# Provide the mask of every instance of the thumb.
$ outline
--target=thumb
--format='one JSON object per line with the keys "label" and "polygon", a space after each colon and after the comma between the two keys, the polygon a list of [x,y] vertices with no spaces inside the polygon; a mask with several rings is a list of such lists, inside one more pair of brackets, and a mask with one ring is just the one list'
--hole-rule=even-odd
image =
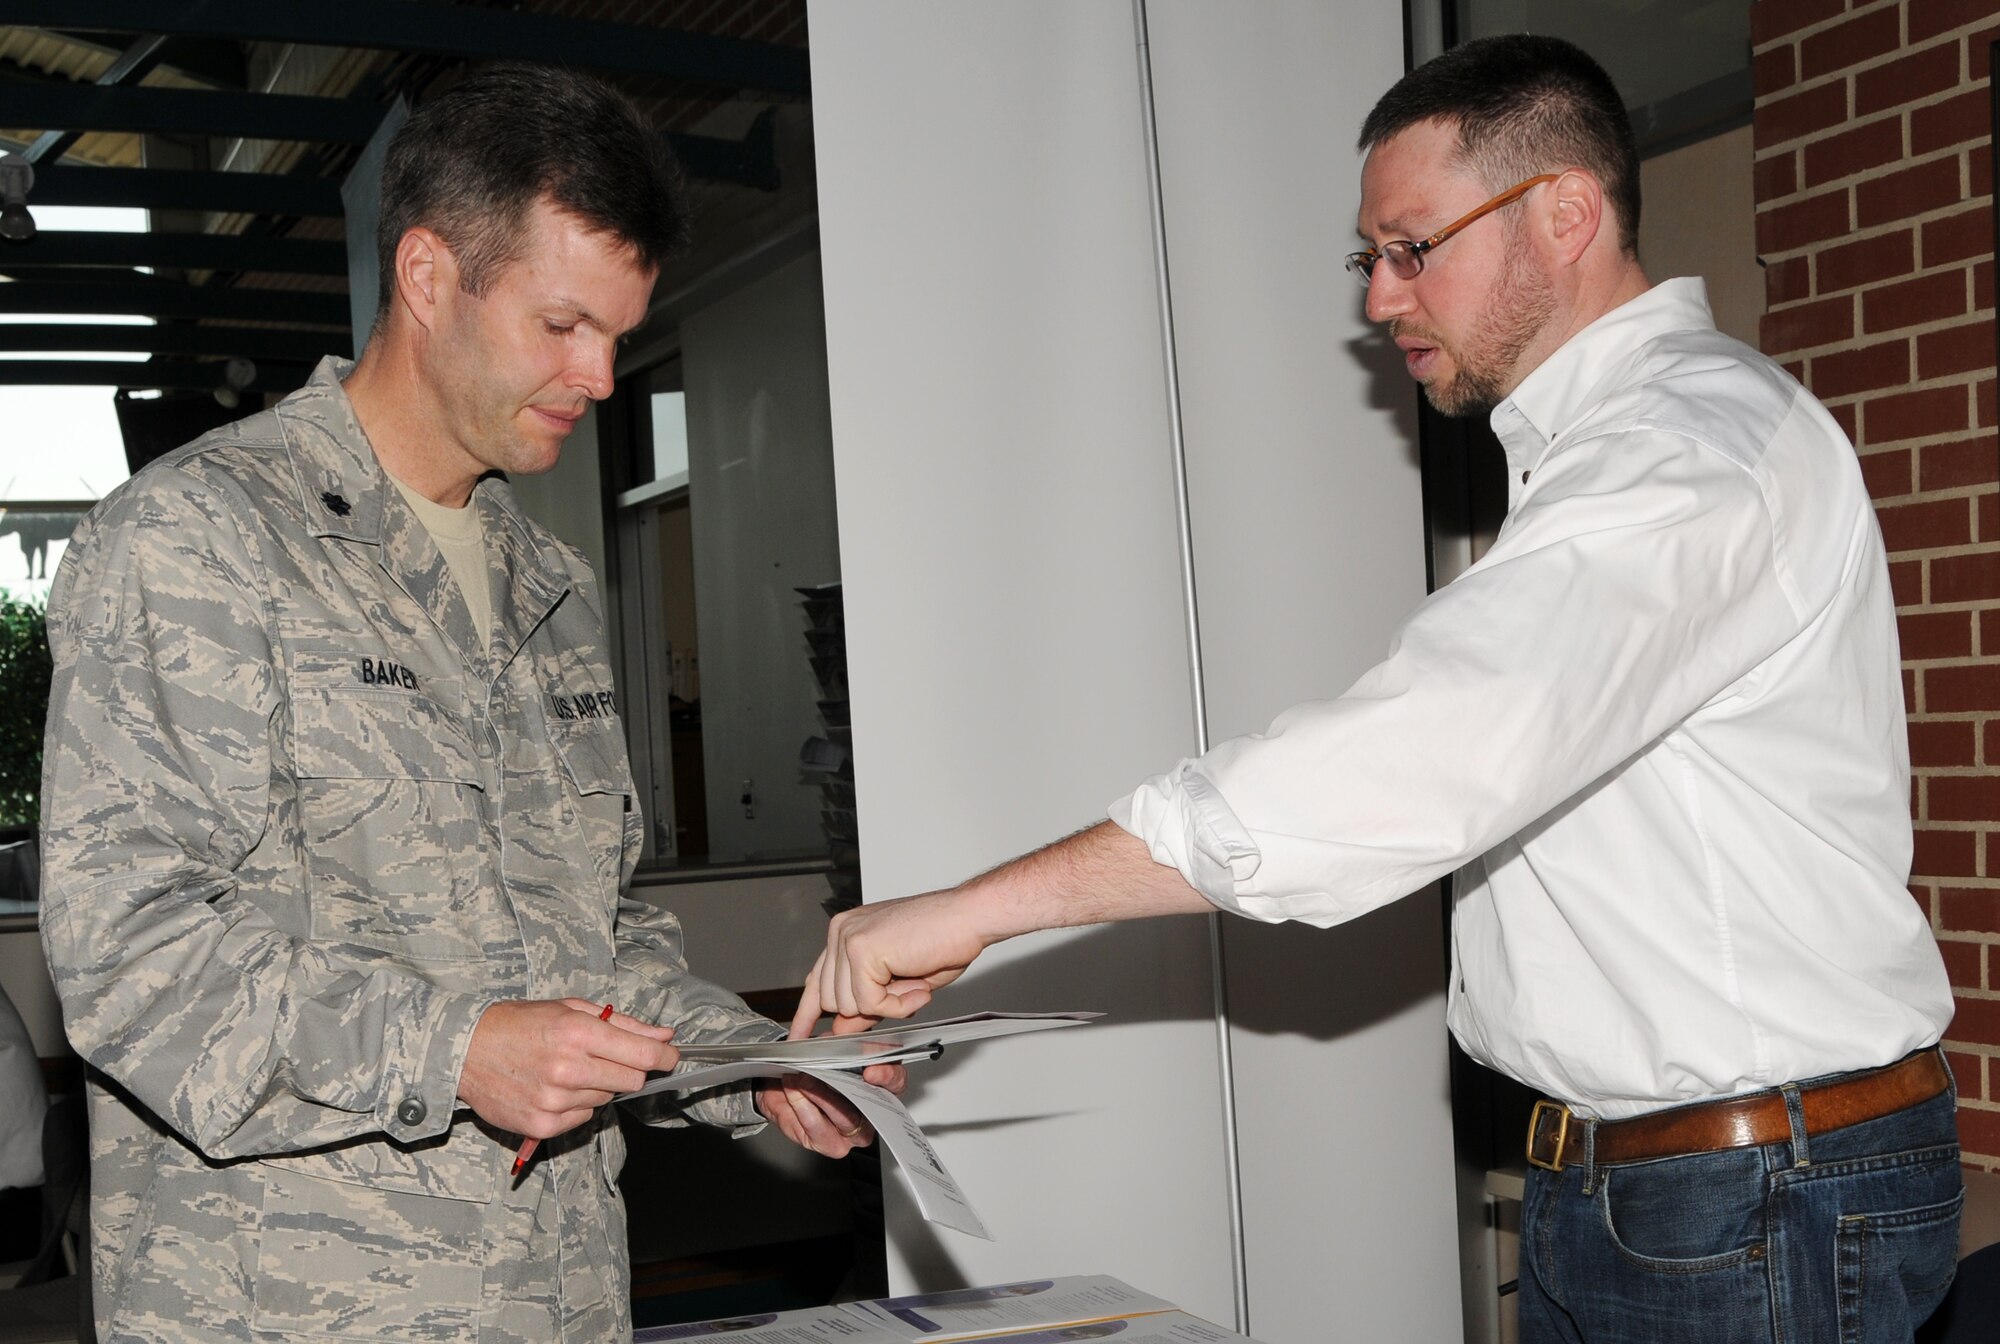
{"label": "thumb", "polygon": [[932,1001],[932,990],[921,982],[905,981],[885,988],[883,1001],[880,1005],[881,1013],[877,1020],[884,1018],[905,1019],[920,1011]]}

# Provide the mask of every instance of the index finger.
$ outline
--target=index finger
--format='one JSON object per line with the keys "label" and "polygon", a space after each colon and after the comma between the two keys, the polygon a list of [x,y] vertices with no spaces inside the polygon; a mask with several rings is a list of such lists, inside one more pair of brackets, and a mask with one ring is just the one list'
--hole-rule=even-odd
{"label": "index finger", "polygon": [[823,949],[808,975],[790,1026],[787,1039],[803,1039],[811,1036],[821,1014],[819,979],[827,955]]}
{"label": "index finger", "polygon": [[577,998],[568,998],[558,1001],[564,1006],[628,1032],[662,1042],[671,1040],[675,1029],[670,1025],[652,1023],[618,1011],[610,1004],[600,1004]]}
{"label": "index finger", "polygon": [[674,1039],[675,1029],[672,1025],[651,1023],[614,1010],[598,1013],[599,1019],[617,1029],[663,1043]]}
{"label": "index finger", "polygon": [[[588,1052],[592,1057],[647,1072],[670,1070],[678,1063],[679,1053],[655,1027],[642,1031],[625,1027],[615,1020],[591,1023],[585,1038]],[[634,1026],[644,1028],[647,1024],[634,1022]]]}

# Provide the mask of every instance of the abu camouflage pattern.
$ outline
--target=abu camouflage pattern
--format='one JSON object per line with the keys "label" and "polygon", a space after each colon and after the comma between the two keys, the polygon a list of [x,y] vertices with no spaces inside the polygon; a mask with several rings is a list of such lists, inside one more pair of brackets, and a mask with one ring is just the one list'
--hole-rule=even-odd
{"label": "abu camouflage pattern", "polygon": [[[624,1216],[615,1185],[624,1143],[610,1115],[547,1144],[519,1183],[507,1178],[515,1137],[487,1129],[455,1101],[456,1079],[478,1015],[496,999],[582,997],[676,1026],[685,1041],[772,1038],[783,1031],[687,970],[674,917],[624,895],[642,835],[588,563],[520,515],[503,480],[477,486],[495,604],[487,648],[435,545],[379,468],[337,383],[347,366],[327,360],[302,392],[156,463],[106,499],[77,531],[52,592],[49,627],[56,665],[45,760],[43,934],[72,1043],[92,1067],[93,1260],[100,1339],[111,1341],[317,1339],[530,1341],[621,1338],[630,1332]],[[740,1090],[687,1107],[690,1117],[746,1131],[758,1118]]]}

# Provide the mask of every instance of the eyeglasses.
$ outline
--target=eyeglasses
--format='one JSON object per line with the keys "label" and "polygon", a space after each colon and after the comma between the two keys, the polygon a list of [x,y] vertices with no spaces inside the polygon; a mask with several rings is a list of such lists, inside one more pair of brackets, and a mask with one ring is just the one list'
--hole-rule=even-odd
{"label": "eyeglasses", "polygon": [[1380,248],[1371,248],[1347,254],[1344,267],[1366,288],[1378,261],[1385,261],[1393,276],[1406,281],[1415,279],[1422,271],[1424,255],[1484,216],[1516,201],[1537,185],[1558,180],[1559,174],[1542,174],[1515,185],[1421,241],[1395,240],[1382,244]]}

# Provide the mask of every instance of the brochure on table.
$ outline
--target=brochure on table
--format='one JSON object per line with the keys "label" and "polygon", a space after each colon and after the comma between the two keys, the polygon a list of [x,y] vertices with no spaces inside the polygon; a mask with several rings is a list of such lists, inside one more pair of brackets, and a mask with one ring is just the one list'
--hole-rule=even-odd
{"label": "brochure on table", "polygon": [[870,1123],[905,1174],[917,1209],[926,1219],[990,1241],[991,1235],[909,1112],[893,1094],[863,1081],[858,1072],[871,1064],[918,1062],[936,1058],[946,1045],[1083,1025],[1102,1014],[1074,1012],[1039,1014],[984,1013],[842,1036],[822,1036],[803,1040],[681,1046],[682,1067],[617,1100],[665,1092],[698,1091],[746,1079],[804,1072],[842,1094]]}
{"label": "brochure on table", "polygon": [[733,1344],[921,1344],[1056,1344],[1060,1341],[1107,1339],[1129,1344],[1255,1344],[1246,1337],[1181,1312],[1173,1305],[1107,1276],[1077,1276],[950,1290],[796,1311],[745,1315],[689,1324],[643,1328],[634,1333],[634,1344],[689,1340],[726,1340]]}

